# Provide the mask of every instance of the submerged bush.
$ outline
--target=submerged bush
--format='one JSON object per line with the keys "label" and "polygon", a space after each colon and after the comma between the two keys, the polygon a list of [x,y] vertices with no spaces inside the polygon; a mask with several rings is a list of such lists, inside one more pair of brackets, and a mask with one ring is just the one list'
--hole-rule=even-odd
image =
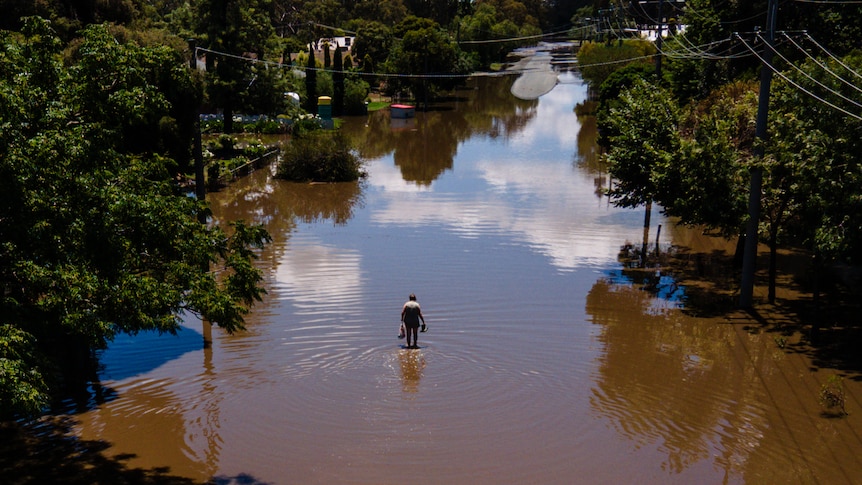
{"label": "submerged bush", "polygon": [[346,139],[341,134],[325,131],[314,131],[295,137],[285,148],[282,161],[278,164],[277,177],[293,181],[306,182],[340,182],[355,181],[365,175],[362,169],[362,163]]}

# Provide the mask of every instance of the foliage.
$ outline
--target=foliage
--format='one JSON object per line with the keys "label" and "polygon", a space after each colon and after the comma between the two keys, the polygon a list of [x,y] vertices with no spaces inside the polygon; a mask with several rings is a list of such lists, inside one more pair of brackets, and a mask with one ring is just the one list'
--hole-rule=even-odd
{"label": "foliage", "polygon": [[361,162],[345,138],[337,133],[327,132],[318,130],[299,136],[295,136],[285,149],[277,170],[277,176],[288,180],[302,182],[344,182],[358,180],[363,174],[361,167]]}
{"label": "foliage", "polygon": [[350,115],[361,115],[366,113],[366,102],[370,89],[368,83],[360,78],[349,77],[345,79],[344,105],[345,114]]}
{"label": "foliage", "polygon": [[345,95],[345,76],[341,48],[336,47],[334,55],[332,76],[333,80],[332,115],[335,116],[340,116],[344,113]]}
{"label": "foliage", "polygon": [[[695,99],[702,99],[718,86],[729,82],[731,75],[731,59],[712,59],[701,56],[670,56],[664,65],[664,69],[667,73],[676,95],[682,100]],[[671,51],[679,50],[686,51],[693,46],[704,45],[729,38],[731,34],[728,26],[722,24],[721,9],[711,0],[689,0],[688,5],[699,13],[685,20],[688,24],[685,32],[670,37],[665,45],[665,49]]]}
{"label": "foliage", "polygon": [[330,71],[318,71],[316,75],[316,96],[313,101],[315,105],[315,113],[316,111],[316,107],[320,96],[328,96],[332,97],[334,93],[334,84],[333,73]]}
{"label": "foliage", "polygon": [[606,121],[611,109],[620,106],[620,96],[624,89],[632,87],[637,80],[645,80],[652,83],[656,82],[655,70],[654,66],[637,63],[625,66],[611,73],[599,87],[598,108],[596,112],[597,121],[604,128],[600,134],[599,143],[608,149],[607,141],[611,128]]}
{"label": "foliage", "polygon": [[254,72],[253,64],[247,60],[238,58],[252,52],[257,59],[264,59],[267,43],[274,33],[269,14],[269,3],[265,0],[198,0],[196,16],[198,23],[195,29],[203,38],[204,45],[213,51],[228,54],[220,55],[210,51],[207,56],[207,92],[210,102],[222,108],[224,115],[224,130],[228,133],[233,132],[232,117],[235,110],[244,108],[247,102],[247,89],[253,80],[262,82],[258,73]]}
{"label": "foliage", "polygon": [[599,86],[615,71],[627,65],[635,63],[642,64],[652,64],[652,58],[656,53],[655,47],[652,43],[642,40],[627,40],[610,44],[591,42],[586,42],[578,49],[577,58],[583,78],[593,86]]}
{"label": "foliage", "polygon": [[313,48],[309,47],[308,57],[306,61],[305,82],[305,93],[306,95],[304,108],[310,113],[317,114],[317,99],[319,91],[318,89],[317,80],[318,71]]}
{"label": "foliage", "polygon": [[[175,57],[163,49],[119,44],[99,25],[86,29],[75,64],[66,68],[59,60],[60,42],[44,20],[29,19],[23,38],[0,38],[0,131],[0,285],[4,296],[0,303],[0,327],[8,329],[1,340],[18,342],[4,350],[11,373],[3,378],[2,410],[31,412],[45,401],[39,375],[77,367],[64,364],[64,359],[88,355],[87,349],[101,348],[118,332],[134,333],[145,330],[176,332],[182,312],[192,312],[231,331],[241,329],[248,305],[262,297],[261,274],[251,263],[255,249],[270,238],[262,228],[237,222],[230,233],[218,227],[207,228],[196,221],[205,206],[179,192],[173,181],[172,161],[146,146],[129,142],[135,126],[159,121],[173,108],[166,93],[177,86],[153,84],[151,77],[163,72],[159,67],[175,65]],[[43,359],[54,365],[37,365]],[[207,268],[217,267],[218,277]]]}
{"label": "foliage", "polygon": [[675,170],[674,185],[668,187],[660,201],[668,214],[678,217],[685,224],[703,226],[729,238],[738,236],[741,232],[747,212],[748,171],[754,140],[754,125],[757,101],[755,84],[749,83],[734,83],[717,90],[700,104],[690,106],[681,128],[682,142]]}
{"label": "foliage", "polygon": [[401,41],[396,43],[389,55],[386,65],[386,72],[404,74],[412,77],[407,78],[401,77],[390,78],[389,83],[394,90],[408,88],[416,98],[433,97],[436,90],[452,89],[461,81],[457,74],[466,74],[459,71],[459,54],[456,46],[440,28],[438,24],[428,19],[422,19],[415,17],[408,17],[392,31],[396,37],[400,37]]}
{"label": "foliage", "polygon": [[822,384],[818,395],[820,403],[830,413],[835,413],[840,416],[844,416],[848,415],[846,408],[846,392],[844,386],[843,379],[837,375],[830,375],[826,383]]}
{"label": "foliage", "polygon": [[508,53],[523,43],[522,41],[497,42],[501,39],[508,39],[525,37],[540,34],[536,19],[519,9],[512,13],[512,17],[507,17],[503,11],[499,11],[489,2],[483,2],[475,9],[473,13],[462,18],[460,25],[460,36],[462,42],[467,41],[464,48],[477,54],[481,65],[487,66],[494,62],[503,61]]}
{"label": "foliage", "polygon": [[253,64],[250,73],[251,79],[245,88],[243,112],[272,116],[294,112],[294,106],[283,94],[287,92],[299,92],[301,88],[301,83],[290,70],[270,68],[263,64]]}
{"label": "foliage", "polygon": [[[802,63],[799,70],[784,74],[794,85],[780,78],[774,84],[770,140],[766,152],[774,162],[770,166],[764,181],[768,212],[781,210],[789,213],[787,230],[817,254],[832,259],[859,260],[859,249],[862,245],[862,188],[862,139],[858,136],[862,121],[828,106],[824,102],[853,113],[859,111],[838,95],[852,99],[857,94],[854,86],[843,83],[834,73],[846,78],[849,72],[835,60]],[[850,55],[840,62],[856,72],[862,68],[862,55]],[[817,99],[802,92],[797,85],[813,93],[821,93],[822,99]]]}
{"label": "foliage", "polygon": [[678,128],[680,116],[669,91],[638,79],[631,88],[622,90],[619,107],[611,109],[607,121],[612,133],[609,137],[610,149],[606,155],[609,173],[616,183],[608,192],[614,204],[623,207],[632,207],[666,198],[674,184],[677,171],[675,165],[681,142]]}
{"label": "foliage", "polygon": [[0,324],[0,401],[3,405],[0,409],[0,419],[5,420],[12,418],[14,411],[33,415],[39,413],[47,403],[46,397],[48,386],[39,367],[44,367],[44,362],[39,362],[33,336],[21,330],[10,324]]}
{"label": "foliage", "polygon": [[378,1],[380,0],[357,0],[353,9],[352,16],[357,19],[361,19],[379,22],[384,25],[394,25],[402,21],[408,15],[408,11],[402,0]]}
{"label": "foliage", "polygon": [[[300,115],[292,110],[290,115],[280,115],[274,119],[261,117],[255,121],[247,123],[243,122],[234,122],[234,133],[282,134],[289,132],[290,128],[289,120]],[[201,131],[204,133],[220,133],[224,131],[223,128],[224,124],[222,119],[209,119],[201,122]]]}

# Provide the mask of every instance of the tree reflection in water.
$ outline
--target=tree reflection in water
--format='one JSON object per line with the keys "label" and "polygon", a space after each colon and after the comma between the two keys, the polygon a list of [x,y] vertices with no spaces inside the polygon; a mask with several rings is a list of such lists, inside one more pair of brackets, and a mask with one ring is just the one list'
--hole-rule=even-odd
{"label": "tree reflection in water", "polygon": [[[506,139],[522,131],[535,116],[538,100],[513,100],[510,89],[515,77],[508,76],[490,83],[484,78],[471,79],[463,90],[470,90],[469,95],[460,95],[457,90],[452,97],[441,100],[426,111],[417,111],[415,121],[405,124],[390,119],[388,109],[370,113],[364,123],[346,123],[341,129],[346,136],[354,140],[354,145],[361,147],[359,154],[363,159],[381,158],[391,153],[396,166],[400,168],[403,179],[421,185],[429,185],[447,170],[451,170],[460,143],[471,138],[483,136]],[[478,89],[479,82],[483,88]]]}

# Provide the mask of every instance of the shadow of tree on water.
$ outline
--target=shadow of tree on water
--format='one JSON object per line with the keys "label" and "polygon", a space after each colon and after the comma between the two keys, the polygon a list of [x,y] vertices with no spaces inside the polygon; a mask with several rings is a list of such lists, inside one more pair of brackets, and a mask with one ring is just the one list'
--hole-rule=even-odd
{"label": "shadow of tree on water", "polygon": [[[680,246],[665,247],[659,252],[651,245],[644,256],[642,246],[627,244],[621,247],[618,259],[622,267],[621,272],[625,278],[658,298],[666,298],[670,295],[677,300],[681,311],[691,316],[701,318],[724,318],[730,323],[744,323],[744,330],[751,333],[767,332],[774,335],[776,346],[785,352],[803,354],[811,359],[812,370],[835,369],[842,377],[862,382],[862,353],[857,351],[862,345],[862,301],[859,297],[860,289],[840,278],[822,274],[820,284],[820,302],[815,304],[811,295],[813,285],[807,272],[809,257],[803,253],[789,252],[779,256],[778,267],[785,270],[778,283],[786,296],[777,298],[774,304],[758,300],[752,309],[744,310],[738,307],[740,273],[732,254],[723,251],[699,252]],[[756,264],[761,269],[755,287],[766,288],[768,282],[765,275],[768,262],[764,253]]]}
{"label": "shadow of tree on water", "polygon": [[111,446],[108,442],[96,440],[82,440],[72,433],[73,419],[67,418],[46,418],[33,425],[23,426],[14,422],[0,422],[0,483],[20,485],[41,485],[45,484],[76,485],[108,484],[115,485],[194,485],[214,484],[221,485],[244,484],[264,485],[265,483],[248,474],[241,474],[235,477],[219,476],[202,483],[189,478],[171,475],[169,467],[156,467],[149,469],[129,467],[126,462],[136,456],[131,454],[110,456],[104,452]]}

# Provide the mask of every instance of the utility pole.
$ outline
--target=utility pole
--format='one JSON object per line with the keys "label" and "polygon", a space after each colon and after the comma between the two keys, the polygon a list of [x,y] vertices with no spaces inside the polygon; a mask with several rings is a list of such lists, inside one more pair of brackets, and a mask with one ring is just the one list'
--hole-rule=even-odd
{"label": "utility pole", "polygon": [[[762,177],[762,168],[753,166],[750,171],[749,218],[746,229],[739,306],[743,308],[750,308],[752,304],[758,244],[759,240],[758,233],[761,203]],[[755,159],[761,159],[764,155],[763,142],[766,138],[770,91],[770,87],[773,74],[771,66],[773,57],[773,52],[771,47],[774,43],[774,36],[778,5],[778,0],[769,0],[767,16],[767,27],[765,39],[767,43],[763,49],[763,62],[760,75],[760,87],[755,136],[762,142],[754,150]]]}
{"label": "utility pole", "polygon": [[663,45],[662,33],[664,20],[663,17],[663,8],[664,0],[658,0],[658,19],[656,43],[657,52],[656,63],[656,74],[659,82],[661,82],[662,47]]}
{"label": "utility pole", "polygon": [[[193,150],[195,174],[195,193],[198,201],[203,202],[206,197],[206,192],[203,155],[202,150],[202,141],[200,121],[200,109],[195,113]],[[212,344],[212,323],[206,319],[202,319],[203,343],[205,349],[211,348]],[[197,68],[197,62],[196,39],[189,39],[188,42],[191,53],[189,66],[194,73]],[[206,224],[207,219],[205,210],[198,210],[198,220],[200,224]],[[203,262],[203,271],[208,272],[210,268],[208,262]]]}
{"label": "utility pole", "polygon": [[[201,201],[205,200],[206,194],[206,190],[204,178],[204,167],[202,149],[202,143],[200,125],[200,113],[196,113],[194,133],[194,142],[193,150],[195,174],[195,188],[196,198]],[[196,39],[189,39],[188,42],[191,53],[189,64],[190,69],[196,72],[197,66]],[[206,215],[201,211],[197,217],[202,224],[206,223]]]}

